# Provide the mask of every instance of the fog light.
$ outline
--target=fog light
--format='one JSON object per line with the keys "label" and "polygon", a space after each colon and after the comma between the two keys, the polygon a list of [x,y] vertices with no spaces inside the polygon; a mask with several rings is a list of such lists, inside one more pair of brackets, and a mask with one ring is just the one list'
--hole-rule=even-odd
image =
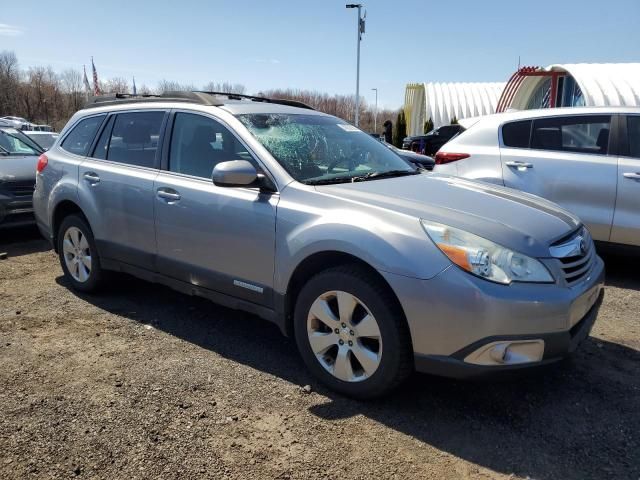
{"label": "fog light", "polygon": [[541,338],[532,340],[512,341],[497,341],[483,346],[470,354],[465,358],[465,362],[478,365],[494,366],[503,365],[512,365],[537,362],[542,360],[544,352],[544,342]]}

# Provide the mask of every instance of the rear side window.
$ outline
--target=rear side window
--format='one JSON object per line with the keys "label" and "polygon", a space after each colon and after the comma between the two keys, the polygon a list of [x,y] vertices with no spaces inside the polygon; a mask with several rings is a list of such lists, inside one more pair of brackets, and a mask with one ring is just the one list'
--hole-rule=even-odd
{"label": "rear side window", "polygon": [[608,148],[611,116],[598,115],[600,116],[581,116],[544,118],[534,120],[532,133],[531,148],[546,150],[555,150],[579,153],[602,154],[608,154]]}
{"label": "rear side window", "polygon": [[627,128],[629,147],[629,153],[631,157],[640,158],[640,116],[627,116]]}
{"label": "rear side window", "polygon": [[97,131],[105,116],[104,115],[100,115],[83,119],[74,126],[70,132],[65,138],[61,144],[61,147],[65,150],[71,153],[82,156],[86,156]]}
{"label": "rear side window", "polygon": [[508,147],[523,148],[528,148],[531,130],[532,120],[526,120],[524,121],[518,121],[505,124],[502,128],[503,144]]}
{"label": "rear side window", "polygon": [[[105,139],[101,138],[97,146],[95,155],[99,158],[106,157],[106,160],[137,166],[155,168],[161,128],[165,115],[165,111],[154,111],[150,112],[143,112],[121,113],[116,116],[109,136],[108,145]],[[110,129],[105,129],[106,133]]]}

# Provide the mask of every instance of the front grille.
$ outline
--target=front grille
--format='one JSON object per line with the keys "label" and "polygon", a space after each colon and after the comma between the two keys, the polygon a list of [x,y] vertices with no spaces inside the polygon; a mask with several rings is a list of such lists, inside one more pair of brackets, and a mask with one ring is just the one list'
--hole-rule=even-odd
{"label": "front grille", "polygon": [[5,182],[1,184],[2,189],[9,192],[13,195],[17,197],[32,197],[35,187],[35,180],[30,180],[28,181],[13,181]]}
{"label": "front grille", "polygon": [[553,245],[550,249],[552,256],[557,258],[566,283],[570,286],[574,285],[589,274],[592,268],[596,254],[594,245],[591,237],[587,229],[583,227],[568,238],[563,239],[559,242]]}

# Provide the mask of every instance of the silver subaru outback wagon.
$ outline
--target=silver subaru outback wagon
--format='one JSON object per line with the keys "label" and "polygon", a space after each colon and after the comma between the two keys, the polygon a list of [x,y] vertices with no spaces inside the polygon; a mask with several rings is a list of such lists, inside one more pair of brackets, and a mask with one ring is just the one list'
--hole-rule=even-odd
{"label": "silver subaru outback wagon", "polygon": [[99,97],[72,117],[54,146],[39,158],[34,204],[38,226],[55,248],[68,283],[76,290],[94,291],[104,284],[108,270],[123,272],[193,295],[203,296],[228,307],[248,311],[276,323],[285,334],[294,337],[306,366],[326,385],[344,394],[363,399],[384,394],[406,379],[413,370],[461,378],[548,364],[570,354],[589,333],[601,304],[604,270],[589,233],[578,218],[542,198],[505,188],[418,170],[373,138],[344,121],[295,102],[224,94],[194,92],[153,97]]}

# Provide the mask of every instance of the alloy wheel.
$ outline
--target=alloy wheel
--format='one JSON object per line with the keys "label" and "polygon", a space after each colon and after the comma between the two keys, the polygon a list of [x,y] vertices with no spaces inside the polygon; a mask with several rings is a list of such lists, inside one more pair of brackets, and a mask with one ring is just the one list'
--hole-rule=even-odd
{"label": "alloy wheel", "polygon": [[323,368],[335,377],[346,382],[356,382],[364,380],[372,376],[380,365],[383,348],[380,328],[374,316],[364,303],[354,295],[343,291],[328,291],[319,296],[312,304],[307,317],[307,331],[309,343],[312,351]]}
{"label": "alloy wheel", "polygon": [[65,264],[73,279],[81,283],[87,282],[91,273],[92,263],[91,252],[87,238],[79,228],[72,226],[66,230],[63,239],[63,245],[62,245]]}

